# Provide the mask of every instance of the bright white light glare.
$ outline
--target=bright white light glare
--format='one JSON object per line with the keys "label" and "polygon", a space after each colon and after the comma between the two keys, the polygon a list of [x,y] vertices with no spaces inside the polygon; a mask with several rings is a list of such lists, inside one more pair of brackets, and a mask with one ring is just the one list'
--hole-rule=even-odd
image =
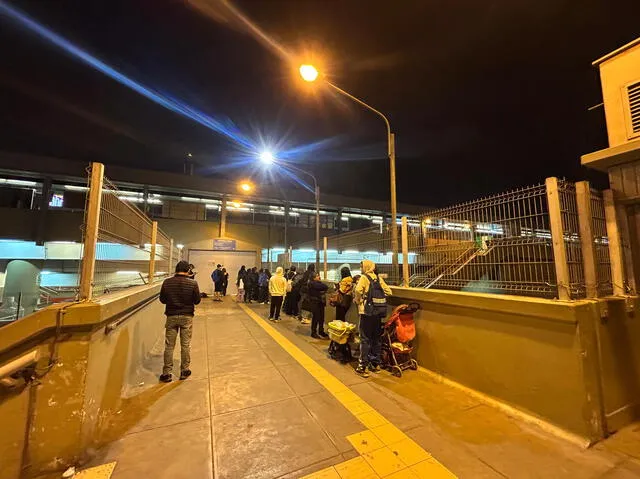
{"label": "bright white light glare", "polygon": [[274,158],[273,154],[269,151],[264,151],[260,153],[259,158],[261,162],[268,165],[273,163],[274,162]]}
{"label": "bright white light glare", "polygon": [[182,244],[177,244],[176,247],[180,250],[182,250],[184,247],[184,245]]}
{"label": "bright white light glare", "polygon": [[36,181],[19,180],[0,178],[0,184],[4,184],[17,186],[21,186],[32,187],[37,185]]}
{"label": "bright white light glare", "polygon": [[318,72],[316,68],[312,65],[308,64],[304,64],[299,67],[299,72],[304,81],[311,82],[316,80],[318,76]]}

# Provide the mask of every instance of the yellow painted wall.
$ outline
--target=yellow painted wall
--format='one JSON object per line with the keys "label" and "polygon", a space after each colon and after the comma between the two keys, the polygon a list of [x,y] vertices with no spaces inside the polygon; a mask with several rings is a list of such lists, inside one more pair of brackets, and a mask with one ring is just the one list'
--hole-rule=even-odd
{"label": "yellow painted wall", "polygon": [[[631,131],[628,126],[628,113],[625,87],[629,84],[640,80],[640,45],[637,45],[604,62],[600,66],[600,71],[607,127],[610,147],[617,146],[630,141]],[[634,139],[639,138],[635,135]]]}

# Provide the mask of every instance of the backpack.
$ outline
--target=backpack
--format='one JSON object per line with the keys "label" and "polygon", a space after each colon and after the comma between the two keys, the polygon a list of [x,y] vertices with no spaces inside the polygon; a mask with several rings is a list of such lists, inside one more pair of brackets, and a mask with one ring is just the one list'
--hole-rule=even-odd
{"label": "backpack", "polygon": [[367,275],[370,283],[364,305],[364,313],[366,316],[385,317],[387,313],[387,302],[386,295],[381,285],[379,280]]}
{"label": "backpack", "polygon": [[301,289],[302,285],[301,279],[303,278],[303,274],[297,273],[293,278],[291,281],[292,291],[299,290]]}

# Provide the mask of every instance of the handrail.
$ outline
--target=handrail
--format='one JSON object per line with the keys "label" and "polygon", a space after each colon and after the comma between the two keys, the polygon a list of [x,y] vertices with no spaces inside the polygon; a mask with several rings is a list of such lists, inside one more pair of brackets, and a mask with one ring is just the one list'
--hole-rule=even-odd
{"label": "handrail", "polygon": [[159,292],[146,299],[136,304],[119,314],[119,318],[105,326],[105,333],[108,334],[116,329],[137,312],[156,300],[159,296]]}

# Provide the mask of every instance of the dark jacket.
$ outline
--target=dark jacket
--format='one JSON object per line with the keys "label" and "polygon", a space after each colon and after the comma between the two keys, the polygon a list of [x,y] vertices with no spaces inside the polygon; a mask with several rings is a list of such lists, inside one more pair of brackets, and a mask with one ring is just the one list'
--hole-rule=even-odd
{"label": "dark jacket", "polygon": [[325,294],[328,289],[328,286],[320,281],[316,280],[310,280],[307,284],[306,288],[303,289],[303,292],[306,296],[307,300],[311,303],[326,305],[326,296]]}
{"label": "dark jacket", "polygon": [[165,280],[162,285],[160,295],[160,302],[166,305],[165,312],[166,316],[185,315],[194,316],[194,306],[201,301],[200,293],[197,282],[184,275],[177,274]]}

